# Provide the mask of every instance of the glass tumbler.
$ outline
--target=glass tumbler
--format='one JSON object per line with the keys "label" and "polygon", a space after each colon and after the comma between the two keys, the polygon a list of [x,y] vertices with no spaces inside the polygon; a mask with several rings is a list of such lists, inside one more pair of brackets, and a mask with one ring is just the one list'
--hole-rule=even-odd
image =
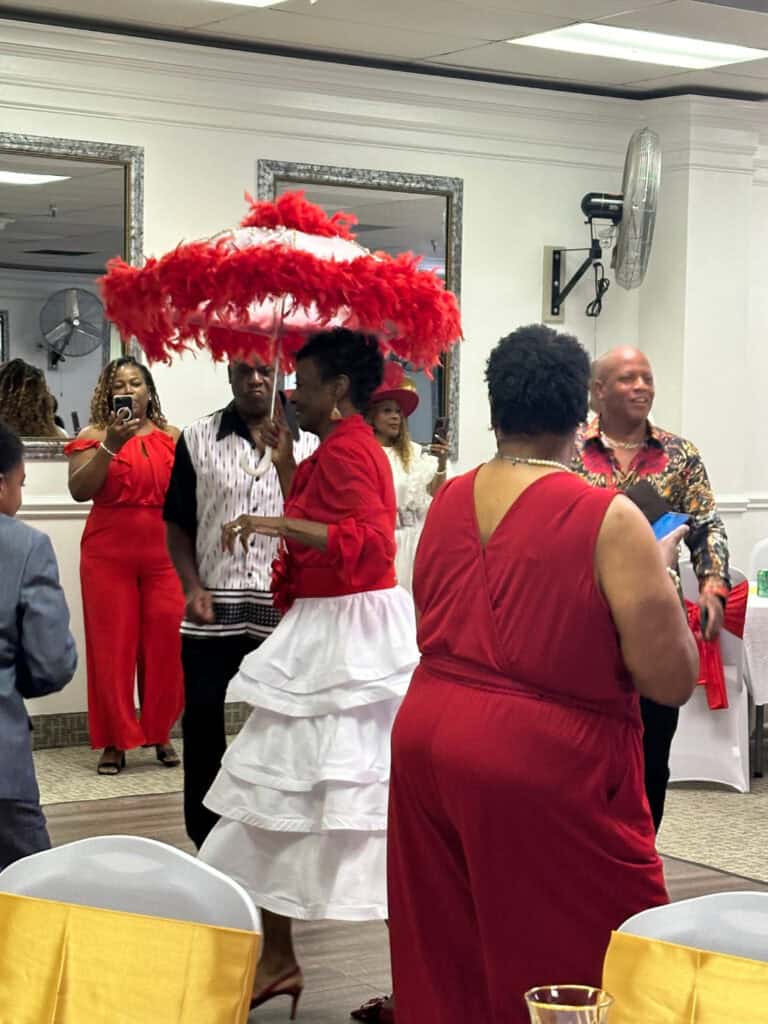
{"label": "glass tumbler", "polygon": [[588,986],[574,985],[550,985],[534,988],[525,993],[525,999],[532,1024],[607,1024],[611,1007],[614,1001],[612,996],[604,990]]}

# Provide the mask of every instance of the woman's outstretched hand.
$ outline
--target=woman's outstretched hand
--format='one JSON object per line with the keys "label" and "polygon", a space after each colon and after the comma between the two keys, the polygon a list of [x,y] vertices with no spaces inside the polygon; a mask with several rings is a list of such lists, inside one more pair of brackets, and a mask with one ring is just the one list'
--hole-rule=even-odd
{"label": "woman's outstretched hand", "polygon": [[254,534],[275,538],[280,536],[283,523],[282,517],[266,517],[243,514],[222,527],[222,548],[233,554],[238,539],[244,550],[247,550],[250,539]]}

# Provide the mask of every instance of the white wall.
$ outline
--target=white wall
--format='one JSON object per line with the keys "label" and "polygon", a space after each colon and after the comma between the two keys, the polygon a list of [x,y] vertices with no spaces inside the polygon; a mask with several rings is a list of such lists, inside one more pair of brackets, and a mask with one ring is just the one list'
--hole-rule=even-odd
{"label": "white wall", "polygon": [[[758,106],[726,101],[700,101],[697,107],[580,96],[198,48],[5,23],[0,49],[3,71],[2,112],[3,130],[144,146],[145,154],[145,252],[158,255],[184,239],[209,235],[241,219],[244,189],[254,190],[256,160],[266,158],[454,176],[464,180],[463,311],[465,338],[461,354],[460,469],[478,463],[492,450],[482,372],[491,346],[503,333],[541,317],[542,247],[547,244],[583,247],[588,241],[578,202],[587,190],[618,191],[627,139],[634,128],[657,121],[662,134],[687,145],[695,119],[715,110],[724,118],[759,118]],[[681,222],[669,212],[695,192],[698,213],[721,185],[713,179],[692,182],[688,157],[673,173],[664,199],[671,227],[660,226],[648,297],[611,287],[599,322],[583,316],[592,287],[588,276],[568,300],[565,328],[576,332],[593,353],[642,338],[662,372],[657,419],[674,427],[718,417],[711,390],[697,378],[696,391],[683,389],[682,370],[696,356],[684,327],[692,311],[686,280],[688,218]],[[223,403],[227,393],[225,373],[202,356],[189,356],[154,371],[169,419],[181,425]],[[28,513],[54,536],[73,607],[77,608],[76,543],[81,521],[61,496],[63,479],[56,467],[29,466]],[[724,487],[735,488],[724,452],[727,424],[707,434],[705,453],[723,474]],[[82,672],[77,686],[57,699],[56,708],[83,706]],[[768,300],[750,304],[752,338],[758,338]],[[708,339],[707,369],[714,367],[721,339]],[[728,278],[750,274],[746,255]],[[708,331],[705,317],[696,330]]]}
{"label": "white wall", "polygon": [[91,395],[102,366],[103,353],[100,346],[89,355],[77,358],[71,357],[59,362],[55,370],[48,367],[48,351],[45,347],[40,327],[40,312],[46,300],[55,292],[68,287],[77,287],[99,295],[94,277],[75,274],[48,273],[40,271],[12,271],[0,269],[0,309],[8,310],[10,327],[8,359],[19,358],[44,370],[49,389],[58,401],[58,410],[68,432],[72,432],[71,412],[77,412],[82,426],[87,424]]}

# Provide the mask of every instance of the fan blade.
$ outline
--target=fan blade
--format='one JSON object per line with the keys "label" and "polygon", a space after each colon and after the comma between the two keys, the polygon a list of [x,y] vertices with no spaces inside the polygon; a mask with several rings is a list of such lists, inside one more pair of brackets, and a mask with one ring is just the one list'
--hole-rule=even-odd
{"label": "fan blade", "polygon": [[92,325],[85,325],[81,323],[74,333],[82,335],[100,344],[103,339],[103,335],[92,327]]}
{"label": "fan blade", "polygon": [[77,289],[69,289],[67,292],[67,316],[69,320],[73,322],[79,319],[80,316]]}
{"label": "fan blade", "polygon": [[51,330],[45,333],[45,339],[50,346],[55,348],[60,339],[65,338],[68,340],[72,332],[71,324],[64,322]]}
{"label": "fan blade", "polygon": [[81,319],[79,325],[79,329],[87,333],[90,333],[101,338],[104,334],[102,325],[87,320]]}
{"label": "fan blade", "polygon": [[100,336],[91,334],[81,330],[79,327],[74,329],[71,336],[72,348],[70,355],[75,356],[83,356],[88,354],[98,348],[102,341]]}

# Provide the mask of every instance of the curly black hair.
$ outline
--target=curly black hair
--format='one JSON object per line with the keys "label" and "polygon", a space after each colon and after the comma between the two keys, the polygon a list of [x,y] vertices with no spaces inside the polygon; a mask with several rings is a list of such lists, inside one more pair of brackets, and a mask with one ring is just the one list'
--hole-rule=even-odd
{"label": "curly black hair", "polygon": [[560,333],[539,323],[519,328],[500,340],[491,353],[486,366],[492,425],[504,434],[533,436],[543,434],[566,435],[587,419],[590,360],[575,336]]}
{"label": "curly black hair", "polygon": [[313,334],[297,354],[296,361],[312,357],[317,365],[323,382],[345,374],[350,380],[350,400],[357,410],[366,410],[371,394],[382,383],[384,362],[375,336],[353,331],[341,327]]}
{"label": "curly black hair", "polygon": [[23,445],[17,434],[5,424],[0,421],[0,474],[6,474],[17,468],[23,462]]}

